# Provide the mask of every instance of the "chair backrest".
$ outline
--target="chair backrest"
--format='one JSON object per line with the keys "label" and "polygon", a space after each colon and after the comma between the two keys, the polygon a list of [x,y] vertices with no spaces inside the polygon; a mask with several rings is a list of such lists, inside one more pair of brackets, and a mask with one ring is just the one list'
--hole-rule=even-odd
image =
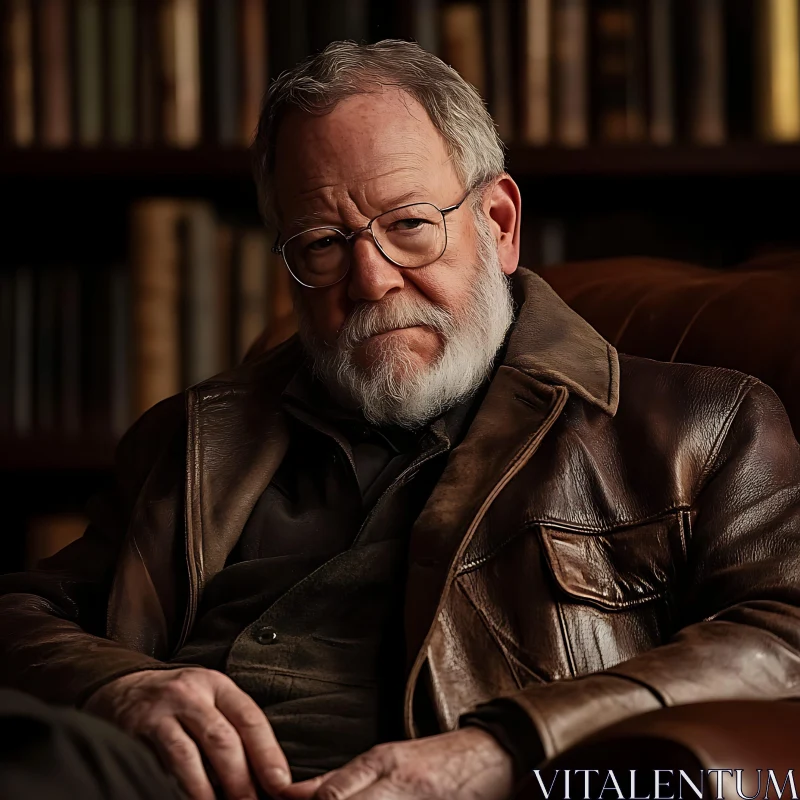
{"label": "chair backrest", "polygon": [[787,409],[796,435],[800,435],[800,252],[759,259],[729,270],[716,270],[678,262],[641,258],[628,258],[564,264],[541,273],[562,298],[622,352],[655,359],[727,367],[756,376],[774,389]]}

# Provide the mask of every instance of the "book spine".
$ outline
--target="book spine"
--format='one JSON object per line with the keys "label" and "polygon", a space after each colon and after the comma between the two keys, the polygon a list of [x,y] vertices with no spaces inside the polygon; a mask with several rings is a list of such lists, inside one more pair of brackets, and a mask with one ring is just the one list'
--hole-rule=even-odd
{"label": "book spine", "polygon": [[77,138],[80,145],[88,147],[98,146],[103,138],[103,49],[101,8],[98,0],[76,0],[76,44],[75,42],[77,81]]}
{"label": "book spine", "polygon": [[159,32],[161,43],[163,136],[166,143],[174,147],[191,148],[199,144],[201,132],[199,41],[199,8],[196,0],[164,0],[160,10]]}
{"label": "book spine", "polygon": [[219,354],[220,323],[217,301],[217,281],[219,270],[217,261],[216,223],[211,205],[200,202],[187,203],[185,223],[186,267],[183,289],[185,313],[184,382],[189,386],[217,374],[221,369]]}
{"label": "book spine", "polygon": [[137,28],[136,9],[133,0],[111,0],[109,8],[109,73],[110,139],[113,144],[119,146],[129,146],[134,143],[136,135],[135,109],[136,105],[135,78],[136,50],[136,32]]}
{"label": "book spine", "polygon": [[162,140],[162,84],[161,49],[159,17],[159,5],[153,2],[145,2],[137,5],[136,22],[137,26],[136,41],[136,101],[137,135],[138,143],[142,145],[152,145]]}
{"label": "book spine", "polygon": [[33,412],[34,316],[34,280],[32,271],[28,266],[16,269],[14,280],[14,335],[13,358],[13,395],[12,406],[13,430],[18,435],[23,436],[32,432],[33,424]]}
{"label": "book spine", "polygon": [[30,0],[9,0],[7,14],[4,45],[8,53],[5,78],[6,86],[6,107],[9,120],[8,135],[11,144],[20,147],[26,147],[32,145],[35,139],[33,57],[33,27]]}
{"label": "book spine", "polygon": [[216,287],[217,315],[219,322],[218,359],[223,369],[231,368],[235,364],[233,323],[233,316],[234,251],[235,240],[233,227],[227,224],[218,224],[216,231],[217,271]]}
{"label": "book spine", "polygon": [[481,6],[476,2],[457,2],[442,6],[441,14],[442,56],[444,61],[456,69],[463,78],[474,87],[482,97],[486,98],[486,63],[483,36],[483,23]]}
{"label": "book spine", "polygon": [[80,298],[81,294],[80,277],[76,268],[68,267],[59,276],[59,333],[57,345],[60,349],[60,385],[57,395],[59,399],[59,416],[58,423],[62,432],[68,435],[76,435],[81,427],[81,315]]}
{"label": "book spine", "polygon": [[230,0],[216,0],[214,33],[215,39],[216,71],[215,77],[217,138],[219,143],[224,146],[235,146],[239,141],[238,113],[239,103],[239,71],[237,67],[237,56],[238,44],[237,29],[238,21],[237,17],[238,5]]}
{"label": "book spine", "polygon": [[237,288],[237,348],[236,357],[237,363],[243,359],[251,346],[262,334],[267,327],[269,307],[269,243],[264,229],[253,228],[243,230],[240,235],[238,251]]}
{"label": "book spine", "polygon": [[151,199],[136,202],[131,208],[131,272],[132,324],[134,348],[133,359],[133,413],[136,418],[156,403],[180,391],[180,262],[181,257],[178,225],[181,218],[181,205],[179,201],[164,199]]}
{"label": "book spine", "polygon": [[109,332],[108,365],[109,384],[108,389],[109,407],[108,414],[111,433],[116,437],[121,436],[132,422],[131,410],[131,306],[129,274],[123,266],[115,264],[110,271],[108,283]]}
{"label": "book spine", "polygon": [[69,36],[69,14],[66,0],[40,0],[39,9],[39,55],[41,82],[40,92],[41,102],[40,134],[41,144],[46,147],[63,147],[70,144],[72,137],[71,112],[71,94]]}
{"label": "book spine", "polygon": [[239,115],[240,124],[239,137],[242,144],[249,145],[254,135],[259,119],[262,101],[267,88],[268,70],[267,47],[267,16],[264,0],[242,0],[240,21],[241,53],[242,62],[241,77],[241,91]]}
{"label": "book spine", "polygon": [[593,6],[592,21],[593,46],[592,51],[593,128],[597,140],[609,143],[626,143],[642,141],[645,133],[644,93],[641,81],[643,70],[641,47],[643,36],[640,3],[636,0],[598,0]]}
{"label": "book spine", "polygon": [[553,17],[554,45],[555,121],[555,138],[559,144],[569,147],[579,147],[587,144],[589,127],[588,120],[588,43],[587,0],[554,0]]}
{"label": "book spine", "polygon": [[508,142],[513,139],[514,127],[512,95],[513,89],[511,70],[511,57],[512,51],[510,37],[511,14],[509,0],[493,0],[489,7],[491,68],[491,110],[499,135],[503,141]]}
{"label": "book spine", "polygon": [[35,429],[44,432],[53,432],[56,427],[56,407],[58,403],[57,392],[58,384],[56,376],[60,373],[60,364],[57,358],[57,340],[59,333],[56,322],[58,314],[58,287],[57,276],[54,271],[47,269],[42,271],[36,276],[35,289],[36,296],[34,317],[35,339],[35,377],[34,381],[35,413]]}
{"label": "book spine", "polygon": [[412,36],[426,51],[439,54],[440,48],[437,0],[415,0],[413,4]]}
{"label": "book spine", "polygon": [[762,139],[775,142],[788,142],[800,140],[800,15],[798,11],[799,0],[759,0],[757,63],[758,130]]}
{"label": "book spine", "polygon": [[675,74],[673,58],[674,49],[673,12],[672,0],[649,0],[648,18],[649,28],[649,75],[650,97],[650,138],[653,143],[660,145],[667,145],[673,143],[676,134],[675,115]]}
{"label": "book spine", "polygon": [[690,137],[695,143],[703,145],[718,145],[723,143],[727,137],[725,110],[725,60],[723,4],[722,0],[694,0],[693,6],[695,23],[693,39],[694,59],[694,72],[690,97]]}
{"label": "book spine", "polygon": [[522,109],[522,126],[521,135],[524,142],[531,145],[538,146],[547,144],[551,137],[551,0],[526,0],[524,8],[523,76]]}
{"label": "book spine", "polygon": [[12,432],[13,408],[14,356],[14,274],[10,271],[1,271],[0,276],[0,431],[7,433]]}

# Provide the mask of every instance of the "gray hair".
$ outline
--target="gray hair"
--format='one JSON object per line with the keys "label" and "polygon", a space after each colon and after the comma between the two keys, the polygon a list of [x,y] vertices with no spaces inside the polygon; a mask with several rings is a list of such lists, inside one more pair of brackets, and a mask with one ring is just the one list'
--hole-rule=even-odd
{"label": "gray hair", "polygon": [[[292,107],[318,116],[330,112],[339,101],[354,95],[368,93],[378,87],[393,86],[402,89],[419,102],[443,137],[457,173],[467,190],[483,186],[504,172],[504,150],[492,118],[478,92],[451,67],[415,43],[396,39],[388,39],[372,44],[360,44],[350,41],[334,41],[322,51],[284,72],[272,83],[266,96],[251,149],[261,211],[266,223],[277,226],[273,181],[277,130],[284,113]],[[476,193],[475,203],[480,202],[480,193]]]}

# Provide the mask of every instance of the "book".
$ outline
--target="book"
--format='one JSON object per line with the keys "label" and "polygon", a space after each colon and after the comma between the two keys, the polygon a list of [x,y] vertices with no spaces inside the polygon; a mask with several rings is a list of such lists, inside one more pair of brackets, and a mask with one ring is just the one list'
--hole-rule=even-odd
{"label": "book", "polygon": [[25,543],[25,569],[34,569],[42,559],[48,558],[75,541],[83,535],[88,525],[88,519],[81,513],[62,512],[53,514],[36,515],[28,519]]}
{"label": "book", "polygon": [[602,142],[616,144],[642,141],[646,131],[643,78],[644,72],[643,55],[644,23],[642,3],[638,0],[597,0],[592,6],[592,125],[595,138]]}
{"label": "book", "polygon": [[34,427],[40,432],[51,433],[56,430],[57,388],[57,377],[60,371],[58,338],[60,333],[58,326],[59,300],[58,272],[53,269],[44,269],[39,272],[35,280],[34,336],[35,340],[34,355],[35,372],[34,387],[35,409]]}
{"label": "book", "polygon": [[268,85],[267,22],[267,14],[264,0],[242,0],[240,21],[241,31],[240,45],[241,59],[241,88],[239,114],[239,142],[246,146],[251,143],[257,127],[263,98]]}
{"label": "book", "polygon": [[800,141],[800,17],[798,0],[761,0],[757,5],[757,130],[763,140],[776,142]]}
{"label": "book", "polygon": [[104,42],[100,0],[75,0],[75,43],[77,118],[77,140],[80,145],[87,147],[96,147],[103,141],[104,99],[103,79],[104,71],[103,42]]}
{"label": "book", "polygon": [[216,311],[219,322],[218,358],[223,369],[231,368],[236,362],[235,339],[233,329],[233,313],[234,283],[235,274],[234,261],[235,236],[233,226],[225,223],[219,223],[216,228],[216,260],[218,273],[216,283],[217,290],[216,295],[217,307]]}
{"label": "book", "polygon": [[109,78],[108,84],[109,136],[111,144],[118,146],[130,146],[136,141],[136,82],[135,78],[136,66],[136,33],[137,29],[136,6],[133,0],[110,0],[108,7],[108,44]]}
{"label": "book", "polygon": [[183,210],[181,201],[167,198],[138,200],[131,207],[131,241],[130,252],[131,274],[131,320],[133,345],[132,364],[132,414],[136,418],[156,403],[181,391],[180,279],[181,252],[179,227]]}
{"label": "book", "polygon": [[217,232],[214,213],[210,204],[199,200],[184,204],[182,225],[183,237],[182,257],[183,267],[181,276],[183,335],[182,343],[183,365],[182,385],[186,386],[193,385],[220,372],[222,368],[220,357],[220,319],[218,302],[219,280]]}
{"label": "book", "polygon": [[40,0],[38,7],[38,26],[39,88],[39,141],[45,147],[64,147],[70,144],[72,139],[71,62],[69,12],[67,0]]}
{"label": "book", "polygon": [[253,344],[266,329],[269,319],[270,300],[269,296],[270,282],[270,243],[264,228],[248,228],[240,230],[237,251],[236,276],[236,291],[234,317],[236,325],[236,343],[235,362],[240,362]]}
{"label": "book", "polygon": [[689,136],[693,142],[703,145],[718,145],[724,142],[727,135],[725,101],[726,90],[723,4],[722,0],[692,0],[691,7],[693,28],[692,39],[692,70],[689,89]]}
{"label": "book", "polygon": [[649,122],[649,135],[652,142],[659,145],[667,145],[673,143],[676,135],[675,108],[675,85],[673,7],[672,0],[649,0],[648,15],[650,117]]}
{"label": "book", "polygon": [[216,0],[215,6],[214,29],[216,125],[216,138],[220,145],[227,146],[234,146],[239,143],[239,78],[238,59],[239,45],[237,5],[229,0]]}
{"label": "book", "polygon": [[522,47],[521,116],[521,138],[524,143],[537,146],[549,143],[551,136],[551,0],[524,0],[523,25],[524,39]]}
{"label": "book", "polygon": [[491,78],[490,109],[501,139],[507,143],[514,138],[513,91],[512,72],[511,17],[509,0],[493,0],[489,6],[490,57],[489,61]]}
{"label": "book", "polygon": [[9,270],[2,270],[0,274],[0,431],[7,434],[12,431],[13,411],[14,351],[14,273]]}
{"label": "book", "polygon": [[81,348],[81,280],[77,268],[70,266],[59,269],[56,288],[58,292],[57,339],[58,356],[56,360],[59,366],[55,390],[56,402],[56,425],[59,431],[67,435],[75,435],[79,433],[82,423],[81,407],[82,403],[81,389],[82,381]]}
{"label": "book", "polygon": [[579,147],[587,144],[589,133],[588,84],[588,15],[587,0],[553,0],[554,100],[554,138],[559,145],[570,147]]}
{"label": "book", "polygon": [[438,15],[437,0],[412,0],[411,9],[412,18],[411,22],[412,28],[411,37],[417,41],[423,49],[435,54],[440,50]]}
{"label": "book", "polygon": [[34,350],[34,325],[35,303],[33,270],[29,267],[17,267],[14,277],[13,369],[12,427],[15,434],[19,436],[30,434],[33,429],[34,394],[33,390]]}
{"label": "book", "polygon": [[32,17],[30,0],[8,0],[6,14],[3,46],[4,54],[4,101],[6,116],[8,121],[7,136],[11,144],[20,147],[33,145],[35,136],[33,65]]}
{"label": "book", "polygon": [[483,33],[483,19],[481,5],[476,2],[453,2],[441,7],[441,37],[442,59],[458,71],[461,76],[477,90],[481,97],[486,98],[487,92],[487,73]]}
{"label": "book", "polygon": [[162,113],[161,46],[159,30],[159,4],[151,2],[137,4],[136,17],[136,118],[137,144],[148,147],[162,140]]}
{"label": "book", "polygon": [[122,436],[132,422],[131,407],[131,311],[129,274],[124,264],[114,264],[110,269],[107,277],[108,333],[108,379],[108,429],[115,438]]}
{"label": "book", "polygon": [[307,0],[292,0],[292,2],[275,2],[270,5],[268,33],[269,39],[268,51],[269,55],[269,74],[278,75],[286,69],[290,68],[309,55],[311,51],[309,23],[314,17],[309,12]]}
{"label": "book", "polygon": [[163,0],[160,9],[159,30],[161,47],[162,111],[163,139],[166,144],[182,148],[190,148],[199,144],[201,135],[199,28],[199,11],[198,0]]}

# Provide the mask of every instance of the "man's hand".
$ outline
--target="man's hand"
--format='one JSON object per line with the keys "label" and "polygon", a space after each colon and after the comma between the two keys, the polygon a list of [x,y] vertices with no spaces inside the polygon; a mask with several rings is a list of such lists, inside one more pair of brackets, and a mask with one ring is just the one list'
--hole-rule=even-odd
{"label": "man's hand", "polygon": [[279,795],[288,800],[345,800],[352,797],[364,800],[505,800],[513,790],[513,766],[511,757],[488,732],[476,727],[466,727],[457,731],[414,740],[378,745],[341,768],[319,777],[292,785]]}
{"label": "man's hand", "polygon": [[173,670],[147,670],[116,679],[94,693],[84,707],[86,711],[108,719],[129,733],[148,741],[193,800],[214,800],[215,794],[203,764],[201,753],[208,760],[229,800],[256,799],[250,769],[264,790],[275,796],[292,781],[287,761],[263,712],[253,700],[222,673],[204,668],[180,668]]}

